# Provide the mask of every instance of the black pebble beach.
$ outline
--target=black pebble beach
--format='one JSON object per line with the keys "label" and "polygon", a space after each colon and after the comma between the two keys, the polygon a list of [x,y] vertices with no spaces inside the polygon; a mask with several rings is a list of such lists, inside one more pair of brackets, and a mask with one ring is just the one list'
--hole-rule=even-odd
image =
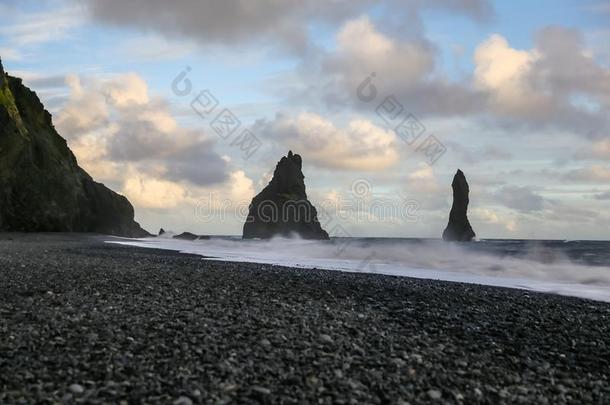
{"label": "black pebble beach", "polygon": [[216,262],[180,253],[104,244],[104,237],[90,235],[0,234],[0,403],[214,403],[455,403],[523,403],[556,404],[610,403],[610,304],[519,290],[367,274],[283,268],[267,265]]}

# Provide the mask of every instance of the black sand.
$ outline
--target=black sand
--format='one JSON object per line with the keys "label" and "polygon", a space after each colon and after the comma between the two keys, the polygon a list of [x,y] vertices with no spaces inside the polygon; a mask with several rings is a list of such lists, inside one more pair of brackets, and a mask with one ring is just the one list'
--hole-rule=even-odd
{"label": "black sand", "polygon": [[0,235],[0,403],[69,402],[106,403],[226,403],[230,402],[337,403],[610,403],[610,304],[508,289],[384,276],[282,268],[260,265],[210,262],[177,253],[105,245],[95,236]]}

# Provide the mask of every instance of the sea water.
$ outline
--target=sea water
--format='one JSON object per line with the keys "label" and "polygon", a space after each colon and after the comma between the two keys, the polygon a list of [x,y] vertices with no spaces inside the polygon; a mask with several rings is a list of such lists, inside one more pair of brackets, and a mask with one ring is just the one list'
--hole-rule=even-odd
{"label": "sea water", "polygon": [[173,239],[171,233],[160,237],[114,240],[109,242],[148,248],[166,249],[200,255],[207,260],[261,263],[303,268],[315,268],[339,271],[371,273],[479,284],[531,290],[592,299],[610,302],[610,241],[483,240],[467,243],[448,243],[441,240],[424,239],[374,238],[333,238],[328,241],[316,241],[295,239],[243,240],[239,237],[213,237],[208,240],[188,241]]}

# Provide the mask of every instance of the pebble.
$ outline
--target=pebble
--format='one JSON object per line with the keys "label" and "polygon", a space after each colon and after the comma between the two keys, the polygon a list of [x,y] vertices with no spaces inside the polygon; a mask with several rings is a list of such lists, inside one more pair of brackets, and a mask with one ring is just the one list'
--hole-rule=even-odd
{"label": "pebble", "polygon": [[271,392],[272,391],[267,388],[259,386],[254,386],[250,389],[253,391],[263,395],[269,395]]}
{"label": "pebble", "polygon": [[438,390],[429,390],[427,393],[429,398],[433,400],[438,400],[442,398],[442,392]]}
{"label": "pebble", "polygon": [[85,390],[83,386],[79,384],[73,384],[69,386],[69,390],[73,393],[76,394],[80,394],[84,393]]}
{"label": "pebble", "polygon": [[193,403],[193,402],[189,397],[185,396],[181,396],[173,402],[173,405],[192,405]]}
{"label": "pebble", "polygon": [[327,334],[320,334],[319,339],[322,343],[327,344],[331,344],[334,342],[331,336]]}
{"label": "pebble", "polygon": [[[334,402],[347,404],[364,403],[475,403],[495,400],[507,403],[603,403],[608,396],[607,364],[601,355],[610,345],[610,304],[530,292],[527,304],[520,291],[413,279],[275,267],[263,273],[258,265],[208,262],[188,255],[122,247],[89,245],[81,240],[76,242],[0,244],[0,297],[9,297],[0,301],[0,370],[12,378],[1,381],[0,403],[53,403],[86,401],[104,403],[164,403],[183,405],[198,403],[303,403]],[[27,267],[17,275],[15,271],[27,255]],[[582,327],[570,328],[576,318]],[[41,258],[41,247],[50,251]]]}

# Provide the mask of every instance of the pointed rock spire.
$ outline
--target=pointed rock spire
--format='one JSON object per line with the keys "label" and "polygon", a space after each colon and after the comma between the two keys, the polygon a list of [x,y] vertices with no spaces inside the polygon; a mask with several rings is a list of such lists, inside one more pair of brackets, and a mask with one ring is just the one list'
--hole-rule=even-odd
{"label": "pointed rock spire", "polygon": [[249,213],[243,228],[243,238],[257,238],[266,239],[276,236],[290,237],[294,233],[305,239],[329,239],[328,234],[322,229],[318,219],[316,209],[307,199],[305,187],[301,156],[290,151],[287,156],[281,158],[276,166],[272,180],[252,201],[249,208]]}
{"label": "pointed rock spire", "polygon": [[442,235],[444,240],[451,241],[470,241],[476,236],[467,218],[467,212],[469,201],[469,186],[466,180],[464,173],[458,169],[455,175],[452,183],[453,195],[453,203],[450,214],[449,222]]}

